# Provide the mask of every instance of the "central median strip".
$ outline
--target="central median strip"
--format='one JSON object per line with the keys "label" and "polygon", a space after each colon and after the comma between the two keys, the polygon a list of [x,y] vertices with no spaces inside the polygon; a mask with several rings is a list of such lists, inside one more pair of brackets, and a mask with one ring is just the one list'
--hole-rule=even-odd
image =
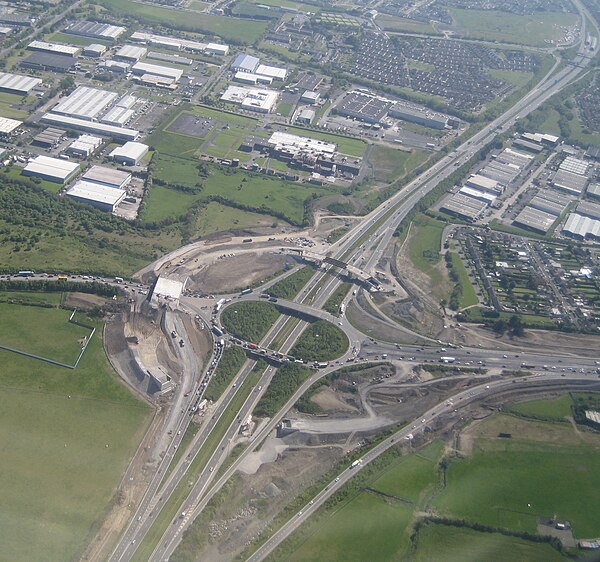
{"label": "central median strip", "polygon": [[210,433],[186,473],[162,508],[160,513],[148,531],[132,558],[132,562],[147,562],[170,524],[182,507],[193,485],[189,485],[189,481],[195,483],[203,471],[215,451],[246,400],[259,380],[262,373],[267,366],[262,361],[257,364],[242,384]]}

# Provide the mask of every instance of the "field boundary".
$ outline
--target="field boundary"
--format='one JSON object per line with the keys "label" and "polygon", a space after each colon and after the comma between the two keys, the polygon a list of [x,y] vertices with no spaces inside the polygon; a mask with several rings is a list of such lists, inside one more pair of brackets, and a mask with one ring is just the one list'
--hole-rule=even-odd
{"label": "field boundary", "polygon": [[96,327],[84,323],[74,319],[77,309],[75,308],[72,312],[67,322],[87,329],[91,331],[88,337],[86,336],[85,341],[76,360],[73,364],[69,364],[46,357],[38,355],[0,344],[0,349],[38,360],[62,367],[67,368],[72,370],[76,369],[88,345],[96,330]]}

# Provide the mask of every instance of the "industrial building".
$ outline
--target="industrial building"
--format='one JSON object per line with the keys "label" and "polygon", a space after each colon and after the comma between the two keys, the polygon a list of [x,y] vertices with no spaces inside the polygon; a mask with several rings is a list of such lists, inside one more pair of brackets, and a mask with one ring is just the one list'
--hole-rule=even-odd
{"label": "industrial building", "polygon": [[495,194],[484,191],[466,186],[463,186],[459,191],[459,193],[478,200],[490,205],[498,198]]}
{"label": "industrial building", "polygon": [[325,141],[283,132],[274,132],[269,139],[269,143],[275,151],[300,152],[307,154],[322,154],[332,156],[336,151],[336,145]]}
{"label": "industrial building", "polygon": [[158,52],[151,51],[146,54],[146,59],[150,59],[155,60],[172,63],[183,65],[190,65],[194,62],[192,59],[179,55],[175,54],[170,54]]}
{"label": "industrial building", "polygon": [[91,44],[83,48],[82,54],[87,57],[100,58],[107,50],[107,46],[100,44]]}
{"label": "industrial building", "polygon": [[596,199],[600,199],[600,184],[598,183],[593,183],[588,186],[587,191],[587,195],[591,198]]}
{"label": "industrial building", "polygon": [[205,46],[204,52],[215,55],[222,56],[226,56],[229,51],[229,46],[221,44],[210,42]]}
{"label": "industrial building", "polygon": [[138,164],[144,156],[148,153],[149,147],[143,143],[135,142],[126,142],[123,146],[115,148],[110,154],[110,157],[117,162],[125,165],[134,166]]}
{"label": "industrial building", "polygon": [[296,118],[296,123],[304,125],[312,125],[316,117],[315,111],[311,109],[302,109],[298,114]]}
{"label": "industrial building", "polygon": [[255,72],[257,75],[267,77],[277,81],[285,81],[287,74],[287,69],[279,67],[269,66],[270,65],[259,64]]}
{"label": "industrial building", "polygon": [[560,163],[559,170],[565,171],[581,175],[586,175],[589,169],[590,164],[586,161],[572,156],[568,156]]}
{"label": "industrial building", "polygon": [[588,239],[600,240],[600,220],[597,220],[574,213],[571,213],[561,231],[562,234],[568,236],[581,240]]}
{"label": "industrial building", "polygon": [[134,63],[145,57],[147,53],[147,48],[135,45],[124,45],[118,49],[114,56],[115,59],[118,60]]}
{"label": "industrial building", "polygon": [[514,225],[526,228],[544,234],[548,231],[557,219],[556,215],[528,206],[527,206],[516,217],[513,222]]}
{"label": "industrial building", "polygon": [[234,60],[231,64],[230,67],[233,72],[244,72],[251,73],[255,74],[260,62],[260,59],[256,57],[242,53],[240,53]]}
{"label": "industrial building", "polygon": [[53,127],[49,127],[35,136],[32,141],[32,145],[41,147],[46,149],[50,149],[55,146],[59,143],[66,133],[66,131],[62,129],[58,129]]}
{"label": "industrial building", "polygon": [[319,93],[311,90],[307,90],[301,95],[300,100],[301,102],[306,103],[313,105],[315,105],[319,102],[320,95]]}
{"label": "industrial building", "polygon": [[544,148],[541,144],[524,139],[518,138],[513,140],[513,145],[515,145],[530,152],[537,153],[535,154],[541,153]]}
{"label": "industrial building", "polygon": [[0,72],[0,91],[25,95],[29,93],[35,87],[42,83],[42,80],[38,78],[34,78],[27,76],[19,75],[8,73]]}
{"label": "industrial building", "polygon": [[126,191],[110,187],[103,185],[80,180],[67,190],[66,195],[74,200],[92,205],[97,208],[109,212],[113,212],[126,196]]}
{"label": "industrial building", "polygon": [[65,32],[74,35],[82,36],[96,39],[113,41],[117,39],[126,31],[125,27],[102,23],[82,20],[72,24],[65,29]]}
{"label": "industrial building", "polygon": [[23,122],[21,121],[3,117],[0,117],[0,137],[7,137],[11,135],[21,126]]}
{"label": "industrial building", "polygon": [[337,114],[369,123],[378,123],[382,118],[386,116],[391,104],[388,100],[360,93],[351,92],[333,109]]}
{"label": "industrial building", "polygon": [[600,220],[600,205],[592,202],[586,201],[582,201],[577,204],[576,212],[577,214],[591,218],[595,220]]}
{"label": "industrial building", "polygon": [[447,198],[441,206],[440,210],[449,214],[472,221],[477,220],[488,206],[485,202],[473,198],[463,194],[458,193]]}
{"label": "industrial building", "polygon": [[130,38],[131,40],[178,50],[186,50],[192,52],[198,52],[222,56],[228,55],[229,50],[229,46],[227,45],[209,42],[210,43],[204,43],[192,40],[171,37],[142,32],[134,32]]}
{"label": "industrial building", "polygon": [[23,175],[37,177],[52,182],[63,184],[71,179],[79,170],[79,164],[68,161],[41,155],[31,159],[23,170]]}
{"label": "industrial building", "polygon": [[396,103],[390,107],[388,112],[389,116],[395,118],[418,124],[425,127],[441,130],[445,129],[448,125],[448,116],[434,112],[428,109],[401,103]]}
{"label": "industrial building", "polygon": [[561,215],[564,210],[565,210],[571,199],[567,196],[552,189],[546,189],[537,193],[529,203],[528,206],[541,211],[555,215],[557,217]]}
{"label": "industrial building", "polygon": [[235,86],[229,86],[225,92],[221,97],[221,100],[239,105],[244,109],[261,113],[268,113],[272,112],[276,105],[279,98],[279,92],[266,89],[261,89],[247,88]]}
{"label": "industrial building", "polygon": [[102,62],[98,65],[98,68],[104,69],[110,72],[122,74],[126,74],[130,72],[132,66],[128,63],[123,61],[111,60],[107,60]]}
{"label": "industrial building", "polygon": [[107,124],[100,123],[66,115],[62,115],[51,113],[47,113],[42,116],[41,121],[45,123],[66,127],[75,130],[112,137],[122,140],[131,141],[135,140],[139,135],[139,131]]}
{"label": "industrial building", "polygon": [[520,135],[523,139],[540,144],[554,147],[557,146],[560,140],[560,137],[555,135],[536,133],[529,133],[527,132]]}
{"label": "industrial building", "polygon": [[554,176],[552,180],[553,186],[575,195],[581,195],[589,182],[588,178],[580,174],[560,169],[559,169]]}
{"label": "industrial building", "polygon": [[471,188],[490,193],[497,195],[501,194],[503,190],[502,186],[499,185],[497,181],[491,179],[478,174],[470,176],[466,182],[466,186]]}
{"label": "industrial building", "polygon": [[38,51],[33,53],[19,63],[19,66],[33,70],[53,72],[67,72],[75,69],[77,65],[77,60],[75,57],[64,55]]}
{"label": "industrial building", "polygon": [[84,134],[70,144],[65,153],[85,158],[87,158],[93,154],[103,143],[103,139],[100,137]]}
{"label": "industrial building", "polygon": [[86,120],[92,120],[108,106],[118,98],[119,94],[85,86],[79,86],[68,96],[60,101],[52,110],[53,113],[65,115]]}
{"label": "industrial building", "polygon": [[75,57],[80,53],[82,47],[47,42],[38,40],[34,40],[28,44],[27,50],[44,52]]}
{"label": "industrial building", "polygon": [[125,189],[131,180],[131,173],[104,166],[94,165],[82,175],[81,179],[87,182],[103,185],[116,189]]}
{"label": "industrial building", "polygon": [[98,120],[102,123],[109,124],[119,126],[123,126],[127,124],[132,118],[135,114],[134,110],[125,108],[123,107],[115,106],[108,111],[104,116]]}
{"label": "industrial building", "polygon": [[497,156],[496,160],[497,162],[514,164],[519,166],[524,169],[531,164],[534,160],[534,156],[529,155],[518,151],[516,151],[511,148],[506,148]]}
{"label": "industrial building", "polygon": [[143,74],[139,76],[135,76],[135,80],[144,85],[151,87],[158,87],[172,90],[176,90],[177,86],[175,79],[155,75],[151,74]]}
{"label": "industrial building", "polygon": [[272,84],[272,78],[252,73],[242,72],[237,71],[234,76],[234,80],[243,83],[252,85],[263,84],[269,85]]}
{"label": "industrial building", "polygon": [[175,82],[178,82],[183,74],[183,70],[164,66],[151,64],[149,63],[138,62],[132,66],[133,73],[138,76],[151,75],[169,79]]}

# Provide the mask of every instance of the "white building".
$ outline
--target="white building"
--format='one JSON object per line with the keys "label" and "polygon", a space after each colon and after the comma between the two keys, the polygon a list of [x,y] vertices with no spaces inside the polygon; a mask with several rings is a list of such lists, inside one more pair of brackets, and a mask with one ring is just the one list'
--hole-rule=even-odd
{"label": "white building", "polygon": [[279,99],[279,93],[273,90],[253,88],[247,88],[235,86],[229,86],[225,92],[221,97],[221,100],[239,105],[244,109],[261,113],[269,113],[273,111]]}
{"label": "white building", "polygon": [[81,180],[91,183],[103,185],[115,189],[125,189],[131,180],[131,173],[104,166],[94,165],[82,175]]}
{"label": "white building", "polygon": [[38,78],[33,78],[29,76],[18,75],[9,73],[0,72],[0,91],[2,91],[24,95],[28,94],[32,89],[42,83],[42,80]]}
{"label": "white building", "polygon": [[23,171],[23,175],[28,176],[38,177],[45,180],[57,183],[66,183],[79,169],[79,165],[69,161],[40,155],[29,161]]}
{"label": "white building", "polygon": [[106,52],[107,48],[105,45],[93,43],[83,48],[82,54],[87,57],[91,57],[96,58],[100,57]]}
{"label": "white building", "polygon": [[72,56],[77,56],[81,50],[81,47],[76,47],[76,46],[53,43],[38,40],[34,40],[28,44],[28,49],[34,51],[46,52],[56,54]]}
{"label": "white building", "polygon": [[52,110],[53,113],[60,114],[87,120],[92,120],[108,106],[120,96],[116,93],[85,86],[79,86],[68,96],[60,101]]}
{"label": "white building", "polygon": [[137,165],[148,152],[149,148],[147,145],[137,142],[126,142],[123,146],[115,148],[110,154],[110,157],[115,161],[122,164],[132,166]]}
{"label": "white building", "polygon": [[118,49],[114,56],[115,59],[133,63],[138,62],[142,58],[146,56],[147,52],[147,48],[136,45],[124,45]]}
{"label": "white building", "polygon": [[70,116],[50,113],[46,113],[41,117],[41,122],[81,131],[107,136],[126,141],[134,141],[139,135],[139,131],[137,130],[106,124]]}
{"label": "white building", "polygon": [[23,122],[21,121],[3,117],[0,117],[0,136],[8,136],[12,134],[17,128],[21,126]]}
{"label": "white building", "polygon": [[66,151],[69,154],[86,158],[92,155],[103,143],[103,139],[100,137],[84,134],[70,144]]}
{"label": "white building", "polygon": [[115,189],[108,186],[79,180],[66,192],[67,196],[81,202],[86,203],[105,211],[114,212],[117,206],[122,202],[126,195],[126,191],[119,189]]}
{"label": "white building", "polygon": [[147,74],[169,79],[178,82],[183,74],[183,70],[164,66],[151,64],[149,63],[138,62],[132,66],[132,70],[135,75],[140,76],[147,75]]}

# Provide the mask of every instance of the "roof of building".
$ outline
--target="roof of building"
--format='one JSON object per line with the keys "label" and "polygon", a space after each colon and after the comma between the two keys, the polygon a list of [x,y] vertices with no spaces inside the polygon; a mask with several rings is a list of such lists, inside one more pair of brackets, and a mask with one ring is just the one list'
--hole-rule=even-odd
{"label": "roof of building", "polygon": [[590,165],[587,161],[571,156],[567,156],[560,165],[558,169],[581,175],[585,175],[588,170]]}
{"label": "roof of building", "polygon": [[600,183],[593,183],[588,186],[587,190],[587,194],[590,196],[595,197],[600,197]]}
{"label": "roof of building", "polygon": [[100,123],[67,115],[63,115],[50,113],[45,113],[41,119],[42,122],[69,127],[75,129],[91,132],[128,140],[134,140],[139,136],[139,131],[133,129],[125,128],[107,124]]}
{"label": "roof of building", "polygon": [[84,199],[91,201],[113,206],[117,205],[125,196],[126,191],[103,185],[82,180],[78,180],[66,193],[69,196]]}
{"label": "roof of building", "polygon": [[38,85],[42,83],[41,79],[32,77],[8,73],[0,72],[0,89],[6,89],[18,91],[28,92]]}
{"label": "roof of building", "polygon": [[135,45],[122,45],[117,51],[114,56],[133,60],[138,60],[146,55],[147,51],[146,47]]}
{"label": "roof of building", "polygon": [[229,86],[225,92],[221,97],[222,100],[234,103],[240,104],[251,109],[259,108],[269,111],[273,108],[277,101],[279,95],[277,91],[261,88],[247,88],[236,86]]}
{"label": "roof of building", "polygon": [[164,66],[141,62],[137,62],[132,66],[132,70],[137,73],[149,74],[161,77],[166,77],[175,80],[179,80],[183,74],[183,70]]}
{"label": "roof of building", "polygon": [[296,152],[301,152],[319,154],[333,155],[336,150],[336,144],[308,137],[278,131],[273,133],[269,139],[269,143],[275,146],[276,149],[284,149]]}
{"label": "roof of building", "polygon": [[156,282],[152,292],[153,296],[158,295],[169,298],[173,299],[177,299],[180,297],[184,287],[184,283],[171,279],[169,279],[163,276],[159,276]]}
{"label": "roof of building", "polygon": [[117,93],[84,86],[79,86],[70,95],[63,99],[52,109],[53,113],[57,113],[90,120],[94,118],[118,97]]}
{"label": "roof of building", "polygon": [[463,186],[458,192],[462,194],[473,198],[482,200],[490,204],[496,200],[497,196],[488,192],[483,191],[469,187]]}
{"label": "roof of building", "polygon": [[316,113],[315,110],[311,109],[302,109],[298,114],[298,118],[300,118],[312,120],[316,117]]}
{"label": "roof of building", "polygon": [[115,148],[109,155],[113,158],[123,157],[137,161],[145,155],[148,151],[149,147],[145,144],[137,142],[126,142],[123,146]]}
{"label": "roof of building", "polygon": [[104,23],[82,20],[81,20],[74,23],[65,29],[66,32],[72,34],[111,40],[116,39],[126,31],[125,27]]}
{"label": "roof of building", "polygon": [[286,79],[288,69],[261,64],[255,70],[256,74],[269,77],[275,79],[282,81]]}
{"label": "roof of building", "polygon": [[475,174],[468,178],[467,183],[472,185],[479,186],[483,187],[487,189],[494,189],[498,187],[498,182],[494,180],[478,174]]}
{"label": "roof of building", "polygon": [[600,238],[600,221],[574,213],[571,212],[561,232],[574,235],[584,238],[588,236],[592,236],[596,238]]}
{"label": "roof of building", "polygon": [[567,206],[568,202],[564,203],[552,200],[545,197],[540,193],[533,197],[529,203],[529,207],[542,211],[549,213],[557,217],[562,213]]}
{"label": "roof of building", "polygon": [[134,110],[123,107],[115,106],[108,111],[104,116],[100,118],[100,122],[122,126],[128,123],[135,114]]}
{"label": "roof of building", "polygon": [[473,220],[477,218],[484,210],[489,205],[482,201],[463,194],[457,193],[444,201],[440,208],[448,212]]}
{"label": "roof of building", "polygon": [[56,43],[52,43],[38,40],[34,40],[28,44],[28,49],[33,50],[39,50],[57,53],[65,55],[74,56],[81,50],[81,47]]}
{"label": "roof of building", "polygon": [[600,220],[600,205],[589,201],[580,201],[577,206],[576,211],[579,215],[587,216],[596,220]]}
{"label": "roof of building", "polygon": [[77,62],[76,58],[72,56],[41,51],[35,51],[22,61],[20,64],[26,66],[46,67],[65,71],[74,67]]}
{"label": "roof of building", "polygon": [[78,139],[74,140],[68,147],[70,151],[92,152],[102,144],[103,139],[100,137],[89,135],[83,134],[85,135],[80,135]]}
{"label": "roof of building", "polygon": [[91,52],[100,54],[104,53],[107,49],[108,48],[104,45],[94,43],[84,47],[83,50],[85,52]]}
{"label": "roof of building", "polygon": [[553,185],[576,194],[581,194],[587,185],[588,180],[585,176],[568,171],[559,169],[552,180]]}
{"label": "roof of building", "polygon": [[34,158],[25,166],[24,170],[33,174],[47,175],[57,177],[65,180],[79,168],[79,164],[70,161],[39,155]]}
{"label": "roof of building", "polygon": [[248,55],[244,53],[240,53],[234,60],[231,65],[231,68],[235,70],[239,70],[247,72],[255,72],[260,63],[260,59],[251,55]]}
{"label": "roof of building", "polygon": [[557,216],[544,211],[527,206],[519,213],[513,222],[520,225],[524,226],[543,233],[547,232],[557,219]]}
{"label": "roof of building", "polygon": [[24,122],[4,117],[0,117],[0,134],[10,134],[20,126]]}
{"label": "roof of building", "polygon": [[104,166],[94,165],[82,175],[81,179],[88,181],[88,182],[99,183],[110,186],[117,186],[119,187],[127,183],[131,178],[131,173]]}

